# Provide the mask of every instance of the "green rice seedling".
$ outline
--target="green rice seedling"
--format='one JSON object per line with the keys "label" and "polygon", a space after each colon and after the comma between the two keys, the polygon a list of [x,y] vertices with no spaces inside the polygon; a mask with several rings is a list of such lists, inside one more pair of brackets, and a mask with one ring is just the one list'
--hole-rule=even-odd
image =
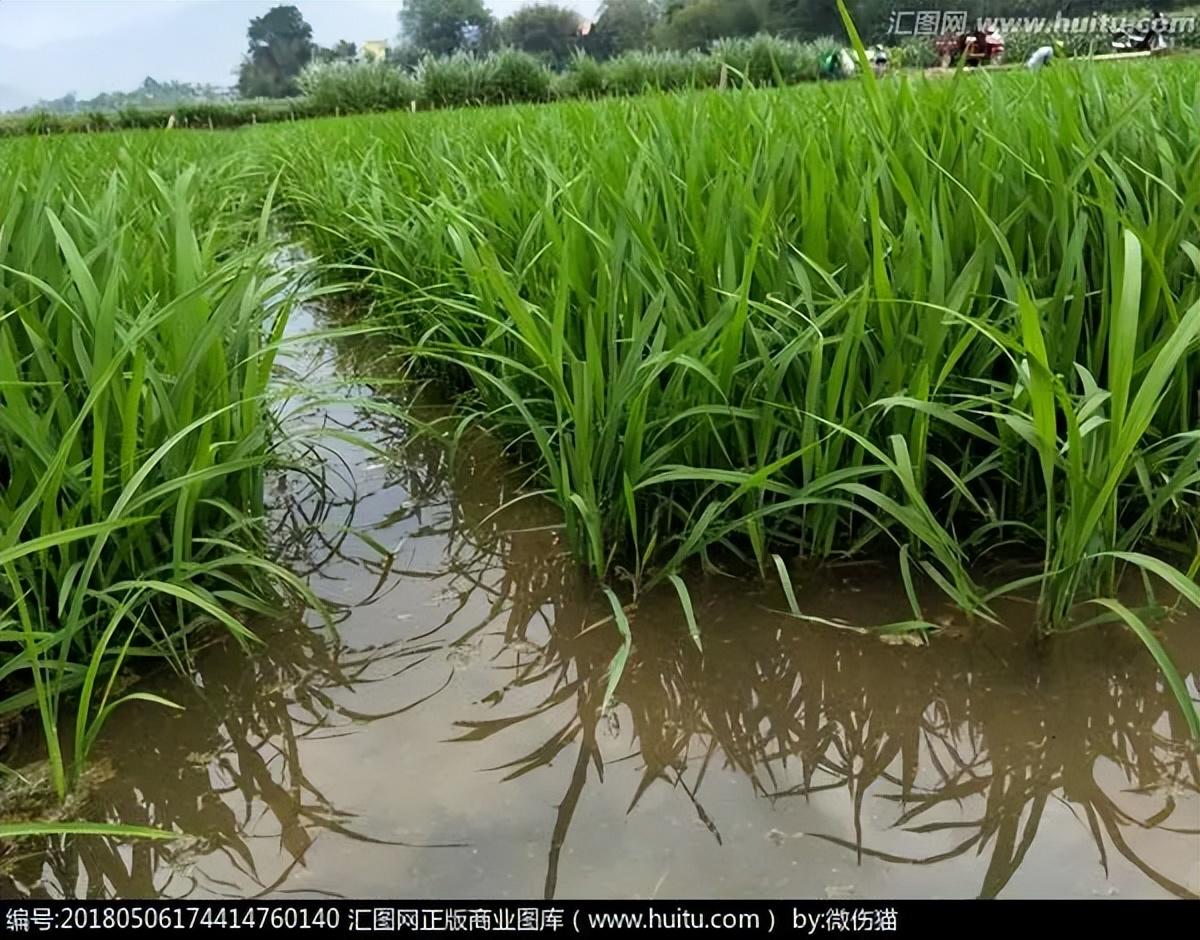
{"label": "green rice seedling", "polygon": [[308,595],[296,578],[267,560],[263,519],[263,475],[281,443],[266,395],[274,354],[296,294],[286,270],[273,270],[274,239],[268,232],[269,197],[258,221],[251,221],[243,174],[216,160],[201,169],[185,166],[187,147],[167,155],[148,137],[138,146],[110,138],[63,141],[61,149],[8,145],[0,180],[0,714],[33,707],[40,715],[55,787],[62,797],[80,772],[109,713],[127,701],[166,702],[145,692],[124,690],[125,667],[157,658],[185,671],[201,627],[218,624],[244,644],[253,642],[248,617],[276,615],[289,596]]}
{"label": "green rice seedling", "polygon": [[[746,59],[731,93],[707,93],[714,57],[632,53],[602,66],[613,100],[304,123],[260,130],[222,164],[158,135],[114,139],[149,161],[198,161],[204,180],[229,177],[201,200],[198,179],[118,162],[115,182],[85,171],[86,157],[113,153],[81,146],[74,165],[3,177],[12,219],[2,231],[4,337],[21,371],[5,377],[9,447],[23,454],[8,513],[25,527],[0,549],[11,568],[5,626],[31,701],[43,676],[79,690],[94,720],[117,693],[106,685],[118,662],[153,651],[184,660],[186,632],[154,646],[142,634],[162,628],[164,594],[175,624],[262,600],[267,586],[212,587],[229,573],[196,565],[253,536],[268,428],[259,415],[265,373],[234,363],[269,362],[273,331],[255,331],[287,293],[264,270],[265,224],[252,199],[279,173],[280,221],[358,288],[403,355],[457,390],[464,419],[486,423],[563,511],[565,540],[582,564],[612,591],[623,581],[634,595],[670,582],[692,564],[779,577],[792,561],[885,553],[899,561],[913,618],[896,629],[926,629],[917,583],[924,580],[985,621],[1000,594],[1034,592],[1043,633],[1117,619],[1156,655],[1147,610],[1121,592],[1142,583],[1193,603],[1200,480],[1196,387],[1200,387],[1200,149],[1193,118],[1197,64],[1188,60],[880,82],[866,69],[860,81],[770,90],[818,62],[821,43],[797,48],[766,39],[728,46]],[[419,76],[427,105],[464,105],[504,99],[494,61],[462,57],[424,62]],[[145,608],[156,612],[126,648],[123,626]],[[1026,577],[997,576],[994,559],[1031,566]],[[182,584],[210,608],[160,586]],[[170,520],[165,531],[139,515],[141,509]],[[230,388],[227,398],[195,398],[211,388]],[[278,585],[278,571],[246,563]],[[31,594],[35,570],[53,573]],[[676,87],[690,94],[631,96]],[[96,387],[94,401],[65,391]],[[91,742],[86,720],[73,748]],[[157,568],[139,546],[156,544]]]}

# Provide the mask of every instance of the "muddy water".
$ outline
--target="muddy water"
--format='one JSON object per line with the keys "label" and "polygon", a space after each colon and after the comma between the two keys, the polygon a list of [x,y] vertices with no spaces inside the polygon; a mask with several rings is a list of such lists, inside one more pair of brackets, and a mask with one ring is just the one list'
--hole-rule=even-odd
{"label": "muddy water", "polygon": [[[343,443],[308,464],[323,480],[292,474],[272,484],[276,541],[334,610],[332,631],[310,615],[274,629],[251,657],[220,643],[200,654],[195,685],[161,678],[155,686],[187,707],[180,713],[138,705],[114,716],[86,798],[90,818],[171,828],[187,836],[168,845],[63,839],[23,847],[0,873],[0,896],[605,897],[1193,896],[1200,892],[1200,774],[1182,722],[1148,655],[1122,632],[1091,631],[1039,646],[1030,640],[1027,607],[1008,607],[1005,628],[975,629],[953,621],[928,647],[890,646],[872,637],[784,617],[777,592],[714,574],[692,582],[705,652],[693,646],[673,595],[645,598],[631,618],[636,642],[614,710],[599,713],[617,631],[562,551],[553,512],[529,499],[497,513],[521,483],[487,440],[472,439],[453,458],[444,445],[409,433],[401,422],[345,406],[317,416],[325,423],[367,428],[389,454],[371,456]],[[903,590],[883,569],[855,566],[801,573],[798,590],[801,607],[815,616],[868,625],[906,617]],[[1200,668],[1200,624],[1180,621],[1167,630],[1168,645],[1195,695]],[[314,383],[336,366],[321,359],[307,364]]]}

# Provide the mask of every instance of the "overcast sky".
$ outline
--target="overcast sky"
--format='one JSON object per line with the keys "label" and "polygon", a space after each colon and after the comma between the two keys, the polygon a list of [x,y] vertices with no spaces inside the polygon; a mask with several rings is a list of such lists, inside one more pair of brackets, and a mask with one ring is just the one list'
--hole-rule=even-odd
{"label": "overcast sky", "polygon": [[[74,92],[83,99],[101,92],[131,90],[148,77],[230,86],[245,47],[247,22],[277,4],[274,0],[0,0],[0,111]],[[357,43],[373,39],[395,40],[400,0],[292,0],[313,28],[315,42],[327,46],[342,38]],[[526,4],[526,0],[484,0],[499,18]],[[555,0],[592,16],[598,0]]]}

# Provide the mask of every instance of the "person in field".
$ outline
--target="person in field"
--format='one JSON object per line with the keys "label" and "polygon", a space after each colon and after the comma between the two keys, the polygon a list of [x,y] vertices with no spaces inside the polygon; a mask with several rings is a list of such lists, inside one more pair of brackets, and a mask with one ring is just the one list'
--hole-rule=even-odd
{"label": "person in field", "polygon": [[1056,40],[1051,44],[1040,47],[1032,53],[1026,63],[1026,67],[1031,70],[1038,70],[1049,64],[1056,55],[1065,57],[1065,46],[1061,40]]}
{"label": "person in field", "polygon": [[1052,46],[1047,45],[1038,48],[1031,54],[1026,64],[1030,70],[1039,70],[1051,61],[1054,54],[1054,50]]}
{"label": "person in field", "polygon": [[882,45],[876,44],[872,49],[870,53],[870,58],[873,70],[877,76],[881,76],[886,73],[889,61],[888,52]]}
{"label": "person in field", "polygon": [[820,65],[820,73],[823,78],[836,80],[852,76],[856,70],[856,65],[854,59],[846,49],[836,49],[828,52],[823,56]]}

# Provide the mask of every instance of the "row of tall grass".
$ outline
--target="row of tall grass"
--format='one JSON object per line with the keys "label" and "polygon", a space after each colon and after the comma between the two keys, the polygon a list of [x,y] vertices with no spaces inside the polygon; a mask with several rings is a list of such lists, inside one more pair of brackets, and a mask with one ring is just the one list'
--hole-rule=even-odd
{"label": "row of tall grass", "polygon": [[273,614],[305,589],[290,573],[269,561],[263,522],[264,472],[286,455],[266,391],[277,346],[297,294],[291,274],[274,260],[278,238],[269,230],[270,203],[238,163],[209,152],[203,140],[143,136],[5,141],[0,167],[0,720],[30,708],[40,716],[54,788],[63,797],[77,778],[109,714],[131,699],[171,704],[128,686],[128,675],[161,660],[186,673],[203,629],[222,628],[244,645],[253,643],[250,619]]}
{"label": "row of tall grass", "polygon": [[[708,49],[685,52],[652,50],[628,52],[608,60],[597,60],[581,53],[573,57],[561,72],[554,72],[535,56],[511,48],[479,57],[466,52],[444,57],[428,56],[410,71],[385,63],[320,63],[309,67],[299,80],[307,100],[324,113],[355,113],[416,107],[421,109],[616,96],[722,87],[781,86],[819,80],[823,56],[842,47],[832,38],[803,42],[764,35],[716,40]],[[922,67],[935,63],[932,44],[917,40],[893,50],[896,63]]]}
{"label": "row of tall grass", "polygon": [[323,115],[303,98],[285,99],[255,99],[239,101],[191,102],[152,108],[133,107],[115,111],[95,111],[76,113],[58,113],[36,109],[27,113],[0,116],[0,138],[69,133],[93,133],[126,130],[176,127],[198,129],[223,129],[255,124],[290,121]]}
{"label": "row of tall grass", "polygon": [[[420,109],[634,95],[646,93],[724,87],[776,87],[815,81],[822,77],[821,64],[826,54],[844,47],[836,38],[798,41],[763,34],[715,40],[705,51],[634,51],[603,61],[578,53],[561,72],[554,72],[535,56],[511,48],[480,57],[465,52],[446,57],[427,57],[411,70],[382,62],[320,62],[309,67],[300,79],[301,89],[315,114],[348,114],[416,107]],[[1020,64],[1037,48],[1061,39],[1064,53],[1071,56],[1088,56],[1112,51],[1107,37],[1069,33],[1060,35],[1045,33],[1016,33],[1006,38],[1007,60]],[[932,39],[912,37],[888,48],[891,69],[928,68],[939,63]],[[1181,47],[1194,41],[1182,34],[1177,41]]]}
{"label": "row of tall grass", "polygon": [[[646,590],[698,559],[712,568],[747,564],[770,576],[788,559],[896,552],[907,583],[928,578],[967,611],[987,620],[996,595],[1031,591],[1045,633],[1118,618],[1137,632],[1161,661],[1196,732],[1195,710],[1145,620],[1171,594],[1197,602],[1200,369],[1200,144],[1193,121],[1198,64],[1172,62],[974,76],[972,81],[901,81],[659,98],[300,125],[279,131],[271,145],[286,161],[281,191],[295,221],[320,257],[354,266],[405,351],[461,388],[463,409],[505,439],[564,511],[567,543],[598,578]],[[1145,576],[1146,604],[1118,600],[1123,573]],[[1029,562],[1027,573],[996,577],[1003,559]],[[896,630],[928,625],[912,588],[912,618]]]}

